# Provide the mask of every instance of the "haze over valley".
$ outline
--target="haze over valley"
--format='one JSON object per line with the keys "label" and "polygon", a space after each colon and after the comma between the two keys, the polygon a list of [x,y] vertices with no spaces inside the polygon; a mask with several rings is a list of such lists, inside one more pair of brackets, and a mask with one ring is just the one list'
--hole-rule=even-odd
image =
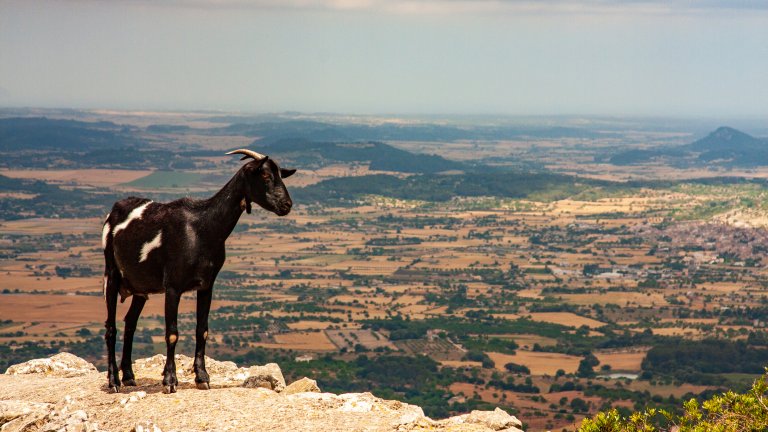
{"label": "haze over valley", "polygon": [[[768,164],[758,123],[753,136],[731,128],[680,120],[663,123],[639,119],[571,118],[431,118],[278,114],[249,116],[205,113],[153,113],[5,109],[0,122],[1,251],[1,369],[20,361],[67,349],[104,368],[101,223],[112,202],[126,195],[142,195],[159,201],[212,195],[236,170],[240,162],[223,153],[237,147],[258,149],[286,166],[300,168],[287,182],[296,206],[289,216],[278,219],[262,210],[243,216],[228,243],[228,259],[215,287],[208,355],[243,363],[278,361],[288,377],[315,376],[325,391],[363,391],[420,404],[434,418],[482,407],[501,406],[523,419],[531,430],[574,428],[581,418],[606,407],[678,406],[681,398],[706,394],[721,387],[742,388],[761,372],[766,359],[764,251],[768,249],[768,196],[765,191]],[[151,297],[136,334],[137,357],[164,350],[162,298]],[[180,353],[193,350],[194,294],[182,300]],[[375,371],[401,364],[423,371],[401,382]]]}

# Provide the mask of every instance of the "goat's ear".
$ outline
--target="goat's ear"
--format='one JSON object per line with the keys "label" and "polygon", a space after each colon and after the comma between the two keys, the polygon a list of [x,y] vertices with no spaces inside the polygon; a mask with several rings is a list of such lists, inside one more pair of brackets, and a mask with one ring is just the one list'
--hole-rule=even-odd
{"label": "goat's ear", "polygon": [[295,173],[296,171],[296,169],[287,169],[281,168],[280,170],[281,178],[285,178],[289,177]]}
{"label": "goat's ear", "polygon": [[244,168],[246,172],[250,174],[254,173],[264,165],[268,159],[268,157],[266,157],[260,160],[253,160],[245,164],[243,168]]}
{"label": "goat's ear", "polygon": [[257,162],[257,168],[259,168],[263,166],[269,159],[268,155],[267,157],[266,155],[264,158],[258,161]]}

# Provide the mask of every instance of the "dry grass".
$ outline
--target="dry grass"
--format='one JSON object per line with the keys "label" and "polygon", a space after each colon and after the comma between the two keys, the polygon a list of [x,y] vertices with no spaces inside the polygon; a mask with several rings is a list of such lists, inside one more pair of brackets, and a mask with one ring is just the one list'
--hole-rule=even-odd
{"label": "dry grass", "polygon": [[605,323],[589,318],[584,317],[568,312],[539,312],[528,314],[533,321],[547,322],[567,326],[577,327],[586,326],[593,329],[602,327],[606,325]]}
{"label": "dry grass", "polygon": [[702,331],[698,329],[694,328],[674,327],[665,327],[663,328],[653,328],[652,330],[655,335],[666,336],[685,336],[691,338],[696,338],[701,337]]}
{"label": "dry grass", "polygon": [[316,321],[304,320],[306,321],[301,321],[287,324],[288,327],[293,330],[324,330],[333,325],[333,323],[329,321]]}
{"label": "dry grass", "polygon": [[73,293],[77,291],[83,292],[102,293],[102,288],[100,278],[68,278],[64,279],[55,276],[49,277],[37,277],[28,272],[12,271],[14,272],[3,272],[0,284],[0,290],[6,289],[15,290],[17,289],[22,292],[41,291],[64,291],[69,293]]}
{"label": "dry grass", "polygon": [[[104,299],[101,295],[96,296],[37,294],[8,294],[0,296],[0,317],[20,322],[59,323],[74,323],[78,324],[101,323],[106,319],[106,310]],[[160,295],[151,295],[142,312],[142,319],[151,316],[164,316],[164,297]],[[192,296],[184,295],[181,300],[178,313],[189,313],[196,311],[196,301]],[[223,306],[241,305],[243,302],[213,300],[211,307],[213,311]],[[118,319],[122,318],[128,310],[131,302],[130,298],[123,303],[118,302],[117,315]]]}
{"label": "dry grass", "polygon": [[[28,235],[51,234],[82,234],[86,232],[100,233],[103,221],[103,219],[97,218],[68,219],[64,218],[59,219],[39,218],[30,218],[10,221],[4,221],[0,222],[0,229],[3,233],[10,234],[24,234]],[[94,247],[100,246],[97,239],[94,243]]]}
{"label": "dry grass", "polygon": [[647,349],[642,350],[605,352],[594,352],[594,354],[600,362],[600,366],[605,365],[610,365],[612,372],[641,372],[641,364],[647,353]]}
{"label": "dry grass", "polygon": [[506,313],[503,313],[499,314],[491,314],[494,318],[498,318],[507,320],[512,321],[519,319],[522,315],[516,314]]}
{"label": "dry grass", "polygon": [[112,187],[120,184],[129,182],[147,176],[153,172],[149,170],[98,169],[60,170],[13,170],[1,169],[0,175],[13,178],[37,180],[41,180],[49,183],[102,187]]}
{"label": "dry grass", "polygon": [[336,351],[336,347],[328,338],[323,331],[316,332],[296,332],[274,335],[275,343],[255,343],[252,345],[266,348],[281,349],[285,349],[313,351]]}
{"label": "dry grass", "polygon": [[556,353],[525,351],[519,349],[514,355],[492,352],[487,353],[490,358],[495,362],[495,369],[502,371],[506,371],[504,365],[510,362],[526,366],[530,369],[532,375],[555,375],[558,370],[562,369],[567,373],[575,373],[582,358],[580,357]]}
{"label": "dry grass", "polygon": [[653,307],[666,306],[669,304],[661,293],[642,292],[612,292],[609,294],[558,294],[558,297],[569,303],[586,306],[596,304],[615,304],[623,307],[627,305],[634,306]]}
{"label": "dry grass", "polygon": [[482,368],[482,362],[471,361],[447,360],[441,360],[439,363],[444,366],[455,368]]}
{"label": "dry grass", "polygon": [[[39,195],[33,194],[24,193],[16,192],[0,192],[0,199],[32,199],[38,196]],[[1,173],[0,173],[1,176],[3,174]]]}
{"label": "dry grass", "polygon": [[[50,295],[44,294],[37,295],[18,294],[0,295],[0,315],[5,319],[22,322],[82,323],[103,322],[106,318],[106,309],[103,296]],[[143,311],[141,316],[164,315],[164,302],[162,297],[151,296]],[[195,311],[195,301],[188,297],[183,297],[178,312],[184,313]],[[130,299],[122,304],[118,303],[117,317],[124,316],[130,304]],[[212,307],[218,307],[215,301]]]}
{"label": "dry grass", "polygon": [[525,347],[532,348],[536,343],[543,347],[554,346],[558,343],[556,339],[543,336],[535,335],[523,335],[514,335],[512,338],[518,346],[525,348]]}

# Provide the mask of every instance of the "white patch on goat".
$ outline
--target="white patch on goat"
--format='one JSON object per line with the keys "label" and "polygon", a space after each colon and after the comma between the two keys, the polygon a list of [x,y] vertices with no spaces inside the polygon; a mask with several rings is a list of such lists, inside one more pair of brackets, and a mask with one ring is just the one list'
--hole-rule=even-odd
{"label": "white patch on goat", "polygon": [[145,243],[142,247],[140,255],[139,262],[144,262],[148,257],[148,255],[151,251],[160,247],[162,243],[161,242],[162,230],[150,241]]}
{"label": "white patch on goat", "polygon": [[102,245],[103,249],[106,249],[108,236],[109,233],[111,228],[109,222],[105,222],[104,226],[103,227],[101,239],[102,241]]}
{"label": "white patch on goat", "polygon": [[185,230],[186,238],[188,243],[187,247],[192,250],[196,247],[197,239],[196,233],[195,233],[194,229],[190,223],[185,224]]}
{"label": "white patch on goat", "polygon": [[115,226],[115,227],[112,233],[115,237],[118,232],[124,229],[133,221],[141,218],[143,213],[147,207],[153,201],[149,201],[136,208],[131,211],[125,221]]}
{"label": "white patch on goat", "polygon": [[105,301],[106,301],[106,294],[108,283],[108,276],[106,275],[104,275],[103,280],[103,293]]}

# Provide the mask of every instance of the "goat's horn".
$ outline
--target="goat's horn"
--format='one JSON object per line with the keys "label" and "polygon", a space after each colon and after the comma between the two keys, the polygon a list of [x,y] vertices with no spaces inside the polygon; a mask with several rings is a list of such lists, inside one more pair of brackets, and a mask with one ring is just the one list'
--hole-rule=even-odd
{"label": "goat's horn", "polygon": [[267,157],[267,156],[261,154],[247,149],[237,149],[226,153],[228,155],[237,154],[241,154],[246,155],[241,158],[241,161],[250,157],[256,160],[261,160]]}

